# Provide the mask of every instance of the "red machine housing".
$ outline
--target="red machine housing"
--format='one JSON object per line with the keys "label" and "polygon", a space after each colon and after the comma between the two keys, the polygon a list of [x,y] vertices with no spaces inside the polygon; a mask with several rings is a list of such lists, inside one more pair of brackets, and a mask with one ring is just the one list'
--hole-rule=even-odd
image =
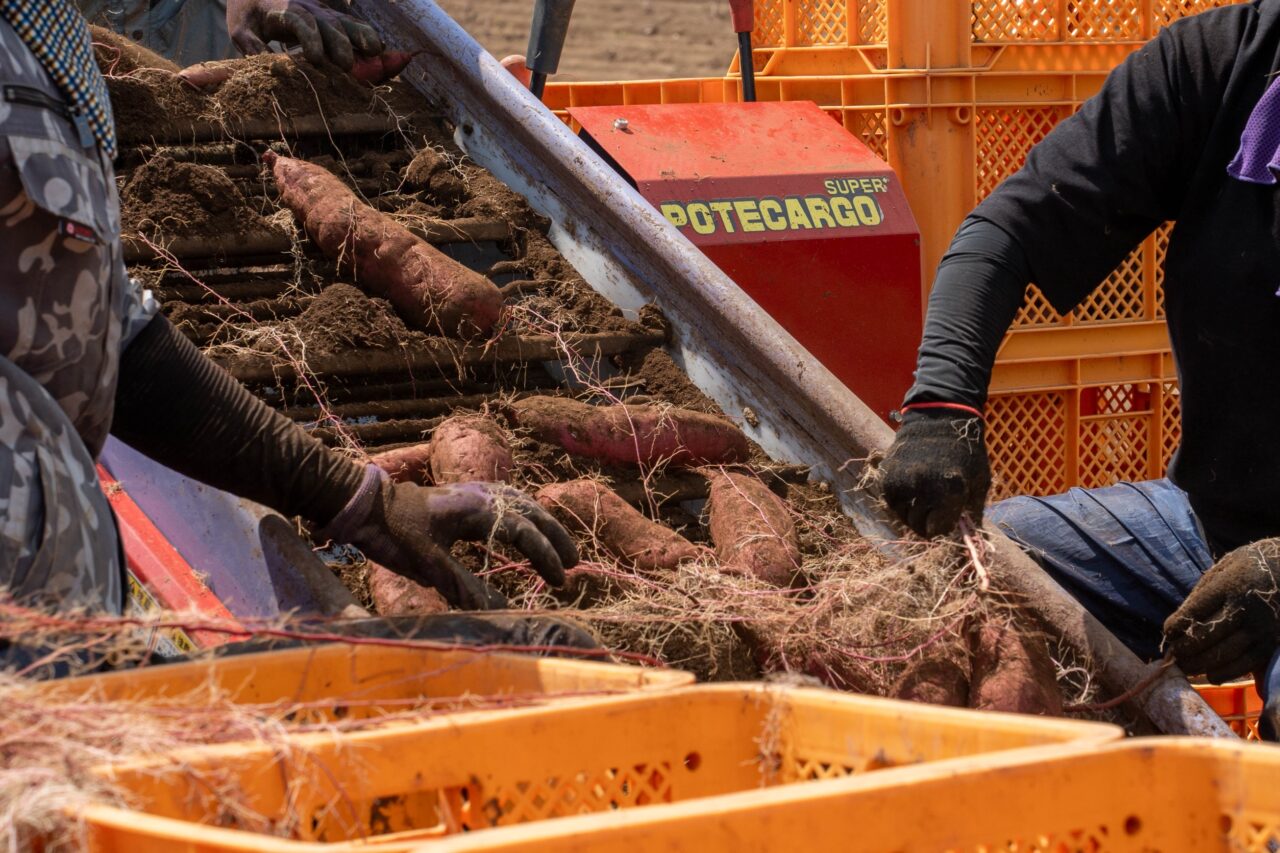
{"label": "red machine housing", "polygon": [[568,112],[582,126],[582,137],[636,187],[641,194],[883,419],[897,408],[911,382],[923,322],[920,233],[895,173],[863,144],[811,102],[762,102],[578,107]]}

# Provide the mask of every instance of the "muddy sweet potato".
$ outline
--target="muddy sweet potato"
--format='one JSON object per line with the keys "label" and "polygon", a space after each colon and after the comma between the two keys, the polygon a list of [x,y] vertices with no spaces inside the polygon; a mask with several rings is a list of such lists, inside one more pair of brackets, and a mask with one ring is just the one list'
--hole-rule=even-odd
{"label": "muddy sweet potato", "polygon": [[971,631],[972,670],[969,706],[974,709],[1057,716],[1063,713],[1063,701],[1054,666],[1044,642],[1003,621],[988,620]]}
{"label": "muddy sweet potato", "polygon": [[891,688],[889,695],[893,698],[930,704],[963,708],[969,706],[969,674],[963,662],[951,656],[927,656],[912,663]]}
{"label": "muddy sweet potato", "polygon": [[362,82],[375,85],[389,81],[401,73],[413,59],[416,54],[398,51],[388,51],[374,56],[357,56],[350,72],[351,76]]}
{"label": "muddy sweet potato", "polygon": [[624,405],[594,406],[571,399],[555,397],[531,397],[511,403],[506,413],[517,426],[528,429],[536,439],[562,446],[569,453],[617,465],[652,465],[663,463],[675,466],[692,466],[743,461],[750,455],[747,439],[731,422],[717,416],[669,406],[655,405]]}
{"label": "muddy sweet potato", "polygon": [[698,552],[694,545],[678,533],[647,518],[605,485],[590,479],[581,479],[570,482],[550,484],[536,493],[536,500],[573,533],[593,537],[606,552],[623,564],[642,572],[674,570],[682,561],[695,558]]}
{"label": "muddy sweet potato", "polygon": [[428,460],[431,479],[438,485],[467,482],[509,482],[513,465],[511,448],[503,431],[496,423],[481,415],[461,415],[447,419],[433,430]]}
{"label": "muddy sweet potato", "polygon": [[430,459],[432,446],[429,441],[378,453],[370,457],[370,461],[388,474],[393,481],[401,483],[413,483],[426,486],[432,485],[433,481],[430,470]]}
{"label": "muddy sweet potato", "polygon": [[379,615],[383,617],[433,614],[447,612],[448,604],[437,590],[419,584],[376,563],[368,562],[368,581],[370,596]]}
{"label": "muddy sweet potato", "polygon": [[797,533],[786,504],[756,477],[720,471],[710,473],[710,496],[708,501],[709,529],[722,570],[745,573],[778,587],[790,586],[799,573],[800,557]]}
{"label": "muddy sweet potato", "polygon": [[213,60],[195,64],[182,69],[178,74],[179,78],[195,89],[205,91],[216,89],[231,77],[239,67],[244,67],[240,60]]}
{"label": "muddy sweet potato", "polygon": [[494,283],[451,259],[400,224],[360,201],[337,177],[318,165],[268,152],[262,158],[271,169],[282,200],[302,222],[308,235],[327,256],[336,260],[343,271],[354,276],[356,283],[389,301],[408,325],[453,337],[466,338],[490,334],[502,314],[502,295]]}

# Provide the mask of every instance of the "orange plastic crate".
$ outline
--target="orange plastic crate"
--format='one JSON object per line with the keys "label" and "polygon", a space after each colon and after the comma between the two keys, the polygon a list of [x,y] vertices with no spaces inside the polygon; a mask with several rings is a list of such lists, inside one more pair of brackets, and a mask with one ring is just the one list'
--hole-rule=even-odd
{"label": "orange plastic crate", "polygon": [[1264,702],[1252,680],[1220,685],[1194,685],[1196,690],[1211,708],[1228,723],[1234,732],[1246,740],[1259,741],[1258,724]]}
{"label": "orange plastic crate", "polygon": [[[958,710],[824,691],[724,684],[517,710],[463,714],[343,735],[307,734],[280,743],[207,747],[105,769],[103,773],[131,794],[136,812],[93,806],[82,815],[91,829],[91,850],[136,852],[180,849],[205,851],[404,850],[423,839],[461,833],[480,836],[499,826],[557,822],[549,819],[596,812],[615,813],[757,789],[821,787],[797,784],[865,775],[891,777],[908,766],[937,764],[939,776],[955,771],[952,759],[1067,742],[1085,750],[1122,736],[1114,725]],[[248,811],[273,818],[284,839],[227,828],[245,820],[216,789],[238,793]]]}
{"label": "orange plastic crate", "polygon": [[625,813],[597,815],[457,837],[422,846],[415,853],[499,851],[506,853],[559,853],[563,851],[661,851],[665,853],[734,853],[796,849],[817,850],[954,851],[968,853],[1010,852],[1206,853],[1271,853],[1280,847],[1280,749],[1238,742],[1173,738],[1133,740],[1092,749],[1045,748],[947,763],[947,768],[926,766],[802,787],[764,790]]}

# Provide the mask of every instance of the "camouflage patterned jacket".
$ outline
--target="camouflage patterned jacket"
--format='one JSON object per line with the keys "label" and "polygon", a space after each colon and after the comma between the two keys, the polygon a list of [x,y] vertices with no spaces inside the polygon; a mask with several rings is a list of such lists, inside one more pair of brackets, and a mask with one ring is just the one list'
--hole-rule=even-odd
{"label": "camouflage patterned jacket", "polygon": [[[70,419],[93,457],[100,451],[111,422],[120,353],[130,340],[151,319],[157,308],[125,275],[120,246],[119,207],[112,166],[95,145],[85,147],[74,123],[66,117],[63,96],[11,27],[0,21],[0,185],[20,185],[22,192],[0,198],[0,229],[7,244],[0,257],[0,352],[44,387]],[[66,276],[57,276],[56,259],[71,256],[80,260]]]}

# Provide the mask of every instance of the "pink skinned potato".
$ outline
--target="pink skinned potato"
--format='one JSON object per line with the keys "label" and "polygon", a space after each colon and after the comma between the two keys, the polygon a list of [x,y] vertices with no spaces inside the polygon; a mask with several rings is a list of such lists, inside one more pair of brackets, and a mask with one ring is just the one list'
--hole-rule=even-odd
{"label": "pink skinned potato", "polygon": [[684,467],[745,461],[750,453],[746,436],[727,420],[713,415],[662,405],[624,405],[594,406],[567,398],[539,396],[516,401],[507,408],[507,415],[517,426],[527,429],[539,440],[559,445],[572,454],[598,460],[604,464],[653,466],[661,463]]}
{"label": "pink skinned potato", "polygon": [[589,478],[548,485],[535,494],[536,500],[571,532],[594,538],[606,552],[625,566],[644,572],[673,571],[680,563],[698,557],[698,548],[678,533],[647,518],[605,485]]}
{"label": "pink skinned potato", "polygon": [[371,457],[370,461],[388,474],[393,481],[403,483],[413,483],[426,486],[433,485],[430,469],[430,457],[432,446],[430,442],[424,442],[379,453]]}
{"label": "pink skinned potato", "polygon": [[468,482],[510,482],[513,463],[512,451],[503,430],[496,423],[481,415],[461,415],[447,419],[433,430],[428,460],[432,481],[439,485]]}
{"label": "pink skinned potato", "polygon": [[368,562],[368,581],[371,597],[378,614],[385,617],[397,616],[424,615],[447,612],[449,608],[443,596],[435,589],[421,585],[376,563]]}
{"label": "pink skinned potato", "polygon": [[282,201],[301,221],[307,233],[326,256],[337,261],[341,270],[375,295],[388,299],[401,317],[412,327],[461,339],[488,336],[496,326],[503,311],[503,297],[495,283],[456,262],[388,216],[364,204],[338,178],[320,166],[267,151],[262,158],[272,171]]}
{"label": "pink skinned potato", "polygon": [[800,555],[798,539],[793,521],[785,503],[754,476],[713,470],[708,474],[711,486],[708,503],[709,529],[722,570],[746,574],[777,587],[789,587],[799,576]]}

